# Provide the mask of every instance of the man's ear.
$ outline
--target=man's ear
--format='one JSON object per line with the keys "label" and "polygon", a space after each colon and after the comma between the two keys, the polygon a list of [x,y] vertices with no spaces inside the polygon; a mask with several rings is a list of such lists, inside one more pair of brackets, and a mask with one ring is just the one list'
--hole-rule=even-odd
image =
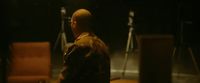
{"label": "man's ear", "polygon": [[72,21],[72,24],[75,25],[78,23],[76,21]]}
{"label": "man's ear", "polygon": [[73,21],[74,24],[77,25],[77,21]]}
{"label": "man's ear", "polygon": [[76,21],[71,21],[71,27],[75,27],[76,25]]}

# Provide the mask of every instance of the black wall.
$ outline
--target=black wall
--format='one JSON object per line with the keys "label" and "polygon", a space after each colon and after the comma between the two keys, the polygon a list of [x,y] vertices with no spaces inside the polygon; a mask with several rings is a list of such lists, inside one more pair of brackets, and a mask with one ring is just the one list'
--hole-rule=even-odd
{"label": "black wall", "polygon": [[7,23],[6,25],[8,29],[9,27],[13,37],[13,41],[53,41],[53,40],[56,36],[56,34],[60,25],[59,3],[58,1],[50,0],[8,0],[7,3],[6,7],[4,8],[7,15]]}
{"label": "black wall", "polygon": [[[82,8],[86,8],[90,10],[94,14],[95,18],[94,26],[95,25],[94,31],[107,43],[114,49],[120,49],[125,48],[129,27],[127,26],[128,20],[128,14],[130,9],[133,10],[135,14],[133,19],[135,24],[134,26],[136,34],[172,34],[177,38],[176,42],[179,42],[180,36],[180,22],[183,22],[184,28],[183,34],[184,38],[184,42],[193,43],[194,39],[198,36],[197,29],[192,27],[191,16],[191,1],[190,1],[166,0],[161,1],[159,0],[154,0],[148,1],[142,0],[8,0],[7,2],[8,4],[6,10],[8,25],[11,30],[13,34],[13,39],[16,41],[32,41],[49,40],[55,42],[61,26],[60,6],[64,6],[66,9],[66,17],[70,17],[73,12],[77,9]],[[69,41],[74,41],[70,29],[66,21],[66,25],[65,27]]]}

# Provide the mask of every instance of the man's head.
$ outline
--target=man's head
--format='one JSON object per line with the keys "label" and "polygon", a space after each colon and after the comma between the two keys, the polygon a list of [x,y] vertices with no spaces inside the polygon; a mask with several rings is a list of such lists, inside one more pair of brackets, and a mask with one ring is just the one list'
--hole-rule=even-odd
{"label": "man's head", "polygon": [[73,13],[71,20],[71,27],[73,32],[75,36],[78,36],[81,32],[90,31],[91,22],[92,18],[92,15],[88,10],[84,9],[79,9]]}

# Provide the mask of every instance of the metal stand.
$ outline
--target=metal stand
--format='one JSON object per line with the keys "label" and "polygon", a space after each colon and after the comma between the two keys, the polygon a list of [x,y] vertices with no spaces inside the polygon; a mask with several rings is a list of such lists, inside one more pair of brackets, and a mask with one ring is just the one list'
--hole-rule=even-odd
{"label": "metal stand", "polygon": [[183,23],[181,20],[180,29],[180,46],[177,48],[176,46],[173,51],[172,57],[175,57],[176,52],[178,51],[178,57],[177,55],[178,61],[180,59],[182,55],[184,55],[184,53],[183,53],[185,49],[186,48],[188,48],[185,50],[189,51],[189,55],[190,55],[194,66],[197,73],[198,74],[200,74],[200,72],[198,66],[198,65],[194,56],[192,49],[190,47],[186,47],[184,43],[183,40]]}
{"label": "metal stand", "polygon": [[132,49],[133,49],[134,45],[133,36],[132,38],[133,34],[134,33],[132,33],[134,29],[133,26],[133,19],[132,21],[134,14],[133,10],[132,12],[131,10],[129,13],[129,21],[128,26],[130,26],[128,36],[126,48],[125,56],[123,66],[122,77],[123,79],[125,75],[126,65],[127,67],[128,56],[129,56]]}
{"label": "metal stand", "polygon": [[61,23],[61,28],[57,38],[54,46],[54,49],[55,51],[58,45],[59,39],[61,42],[61,49],[62,53],[64,52],[65,48],[65,47],[67,44],[67,37],[66,36],[64,26],[65,28],[65,8],[63,7],[61,7],[61,20],[62,18]]}
{"label": "metal stand", "polygon": [[180,59],[180,55],[181,56],[185,54],[183,53],[185,49],[186,48],[187,48],[187,51],[189,51],[192,61],[196,71],[197,71],[198,76],[200,73],[198,66],[198,65],[194,56],[193,53],[192,49],[190,47],[186,47],[185,45],[183,41],[183,26],[184,22],[181,16],[180,17],[181,13],[182,7],[183,2],[179,1],[181,2],[178,2],[178,11],[177,9],[178,13],[178,22],[180,22],[180,25],[177,27],[180,27],[179,38],[180,36],[180,40],[179,44],[180,42],[179,46],[174,48],[173,52],[172,57],[175,57],[176,52],[178,51],[178,57],[176,58]]}

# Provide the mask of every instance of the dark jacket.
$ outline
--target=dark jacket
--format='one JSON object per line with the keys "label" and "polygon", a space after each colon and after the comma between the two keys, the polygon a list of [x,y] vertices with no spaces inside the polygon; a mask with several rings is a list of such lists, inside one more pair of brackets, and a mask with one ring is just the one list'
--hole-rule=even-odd
{"label": "dark jacket", "polygon": [[107,46],[97,37],[93,34],[89,33],[83,33],[75,40],[74,45],[73,45],[68,48],[68,50],[64,56],[64,69],[62,72],[62,74],[64,78],[64,80],[61,80],[61,83],[109,83],[110,81],[110,60]]}

